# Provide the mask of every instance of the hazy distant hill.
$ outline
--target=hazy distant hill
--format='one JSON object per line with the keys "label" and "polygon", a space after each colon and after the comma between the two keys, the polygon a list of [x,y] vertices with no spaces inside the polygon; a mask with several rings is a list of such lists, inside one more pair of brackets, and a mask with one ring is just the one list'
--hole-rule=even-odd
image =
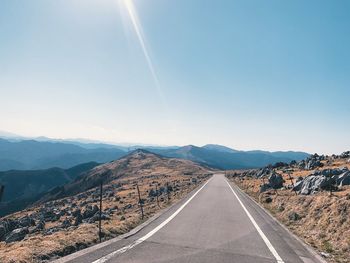
{"label": "hazy distant hill", "polygon": [[90,162],[73,167],[69,169],[53,168],[42,170],[32,170],[26,171],[12,170],[4,172],[0,172],[0,184],[5,185],[5,189],[3,199],[3,203],[0,204],[0,216],[8,213],[22,209],[27,205],[34,201],[40,194],[58,186],[71,182],[83,173],[93,168],[98,165],[98,163]]}
{"label": "hazy distant hill", "polygon": [[302,160],[309,156],[309,154],[302,152],[278,152],[256,151],[249,151],[247,152],[234,150],[220,145],[208,145],[201,147],[190,145],[174,149],[147,149],[150,151],[169,157],[182,158],[187,159],[221,169],[241,169],[262,167],[266,165],[278,162],[289,162],[293,160]]}
{"label": "hazy distant hill", "polygon": [[293,160],[301,160],[306,158],[309,154],[302,152],[295,152],[289,151],[285,152],[251,151],[240,151],[221,145],[210,144],[200,147],[190,145],[181,147],[175,146],[166,147],[158,146],[131,146],[127,147],[87,141],[87,142],[68,140],[57,140],[44,137],[38,137],[37,140],[11,140],[0,139],[0,171],[4,171],[12,169],[20,170],[37,169],[46,169],[52,167],[68,168],[79,164],[93,161],[103,163],[115,160],[125,156],[129,152],[136,149],[144,149],[165,156],[191,160],[217,168],[224,169],[233,169],[256,168],[261,167],[278,162],[289,162]]}
{"label": "hazy distant hill", "polygon": [[103,163],[117,159],[126,154],[125,151],[109,146],[110,147],[92,148],[88,149],[71,143],[53,142],[29,140],[15,141],[11,141],[3,139],[0,139],[0,171],[4,171],[12,169],[20,170],[35,169],[44,169],[52,167],[68,168],[79,164],[93,161],[96,162]]}

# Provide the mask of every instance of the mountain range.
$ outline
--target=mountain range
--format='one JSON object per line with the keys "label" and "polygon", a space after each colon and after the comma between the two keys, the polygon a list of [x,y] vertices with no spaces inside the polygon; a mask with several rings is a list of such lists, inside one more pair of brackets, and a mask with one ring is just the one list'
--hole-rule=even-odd
{"label": "mountain range", "polygon": [[127,153],[123,150],[109,146],[101,146],[98,148],[92,148],[89,143],[85,148],[72,143],[44,141],[28,140],[13,141],[6,139],[0,139],[0,171],[4,171],[13,169],[20,170],[47,169],[52,167],[67,168],[80,164],[88,162],[92,162],[105,163],[120,158]]}
{"label": "mountain range", "polygon": [[166,147],[158,146],[144,146],[140,145],[130,146],[115,145],[96,142],[87,142],[68,140],[55,140],[43,137],[28,140],[19,137],[14,138],[5,137],[0,140],[0,171],[4,171],[13,169],[18,170],[49,169],[47,168],[57,167],[65,169],[84,163],[91,162],[103,163],[112,161],[121,158],[136,149],[143,149],[168,157],[187,159],[219,169],[244,169],[261,167],[278,162],[289,162],[293,160],[301,160],[306,158],[310,154],[303,152],[295,152],[291,151],[283,152],[253,151],[240,151],[220,145],[209,144],[201,147],[190,145],[181,147],[177,146]]}

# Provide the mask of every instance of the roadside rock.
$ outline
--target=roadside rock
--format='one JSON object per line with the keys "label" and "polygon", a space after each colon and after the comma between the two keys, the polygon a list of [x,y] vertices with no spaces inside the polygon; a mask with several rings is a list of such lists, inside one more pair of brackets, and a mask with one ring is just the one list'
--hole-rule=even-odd
{"label": "roadside rock", "polygon": [[350,171],[348,171],[336,177],[336,181],[337,185],[341,187],[345,185],[350,185]]}
{"label": "roadside rock", "polygon": [[269,183],[271,187],[271,188],[276,189],[283,187],[283,185],[284,181],[282,176],[281,175],[274,172],[273,172],[269,178],[268,181],[269,179]]}
{"label": "roadside rock", "polygon": [[336,181],[334,176],[332,177],[327,177],[323,175],[313,175],[313,174],[304,178],[304,180],[297,183],[296,183],[294,188],[295,190],[300,192],[300,194],[306,195],[313,194],[321,190],[327,190],[331,188],[335,191],[336,185]]}

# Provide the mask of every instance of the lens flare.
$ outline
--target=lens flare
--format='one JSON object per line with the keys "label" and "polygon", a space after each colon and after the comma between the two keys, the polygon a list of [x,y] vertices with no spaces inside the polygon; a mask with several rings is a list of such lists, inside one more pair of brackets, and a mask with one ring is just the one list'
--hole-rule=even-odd
{"label": "lens flare", "polygon": [[158,93],[163,103],[164,103],[164,96],[160,85],[159,80],[154,67],[150,56],[145,43],[145,39],[142,30],[141,24],[140,24],[136,10],[132,0],[122,0],[123,3],[130,18],[131,22],[136,34],[138,39],[144,55],[155,84]]}

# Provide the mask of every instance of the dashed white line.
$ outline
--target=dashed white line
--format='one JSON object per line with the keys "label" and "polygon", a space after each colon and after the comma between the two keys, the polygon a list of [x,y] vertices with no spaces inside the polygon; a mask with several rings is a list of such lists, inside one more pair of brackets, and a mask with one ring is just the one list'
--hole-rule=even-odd
{"label": "dashed white line", "polygon": [[265,243],[268,248],[271,252],[277,261],[279,263],[284,263],[284,262],[277,252],[276,250],[266,236],[258,225],[255,220],[246,208],[236,193],[231,186],[227,180],[226,182],[229,186],[231,190],[239,202],[243,209],[246,213],[249,218],[259,234]]}
{"label": "dashed white line", "polygon": [[177,215],[181,212],[190,201],[205,187],[211,179],[209,179],[206,183],[191,196],[182,206],[178,208],[175,212],[159,225],[151,231],[142,237],[133,242],[129,245],[121,248],[99,259],[92,262],[93,263],[102,263],[106,262],[110,259],[131,249],[139,244],[143,242],[152,236],[167,224]]}

